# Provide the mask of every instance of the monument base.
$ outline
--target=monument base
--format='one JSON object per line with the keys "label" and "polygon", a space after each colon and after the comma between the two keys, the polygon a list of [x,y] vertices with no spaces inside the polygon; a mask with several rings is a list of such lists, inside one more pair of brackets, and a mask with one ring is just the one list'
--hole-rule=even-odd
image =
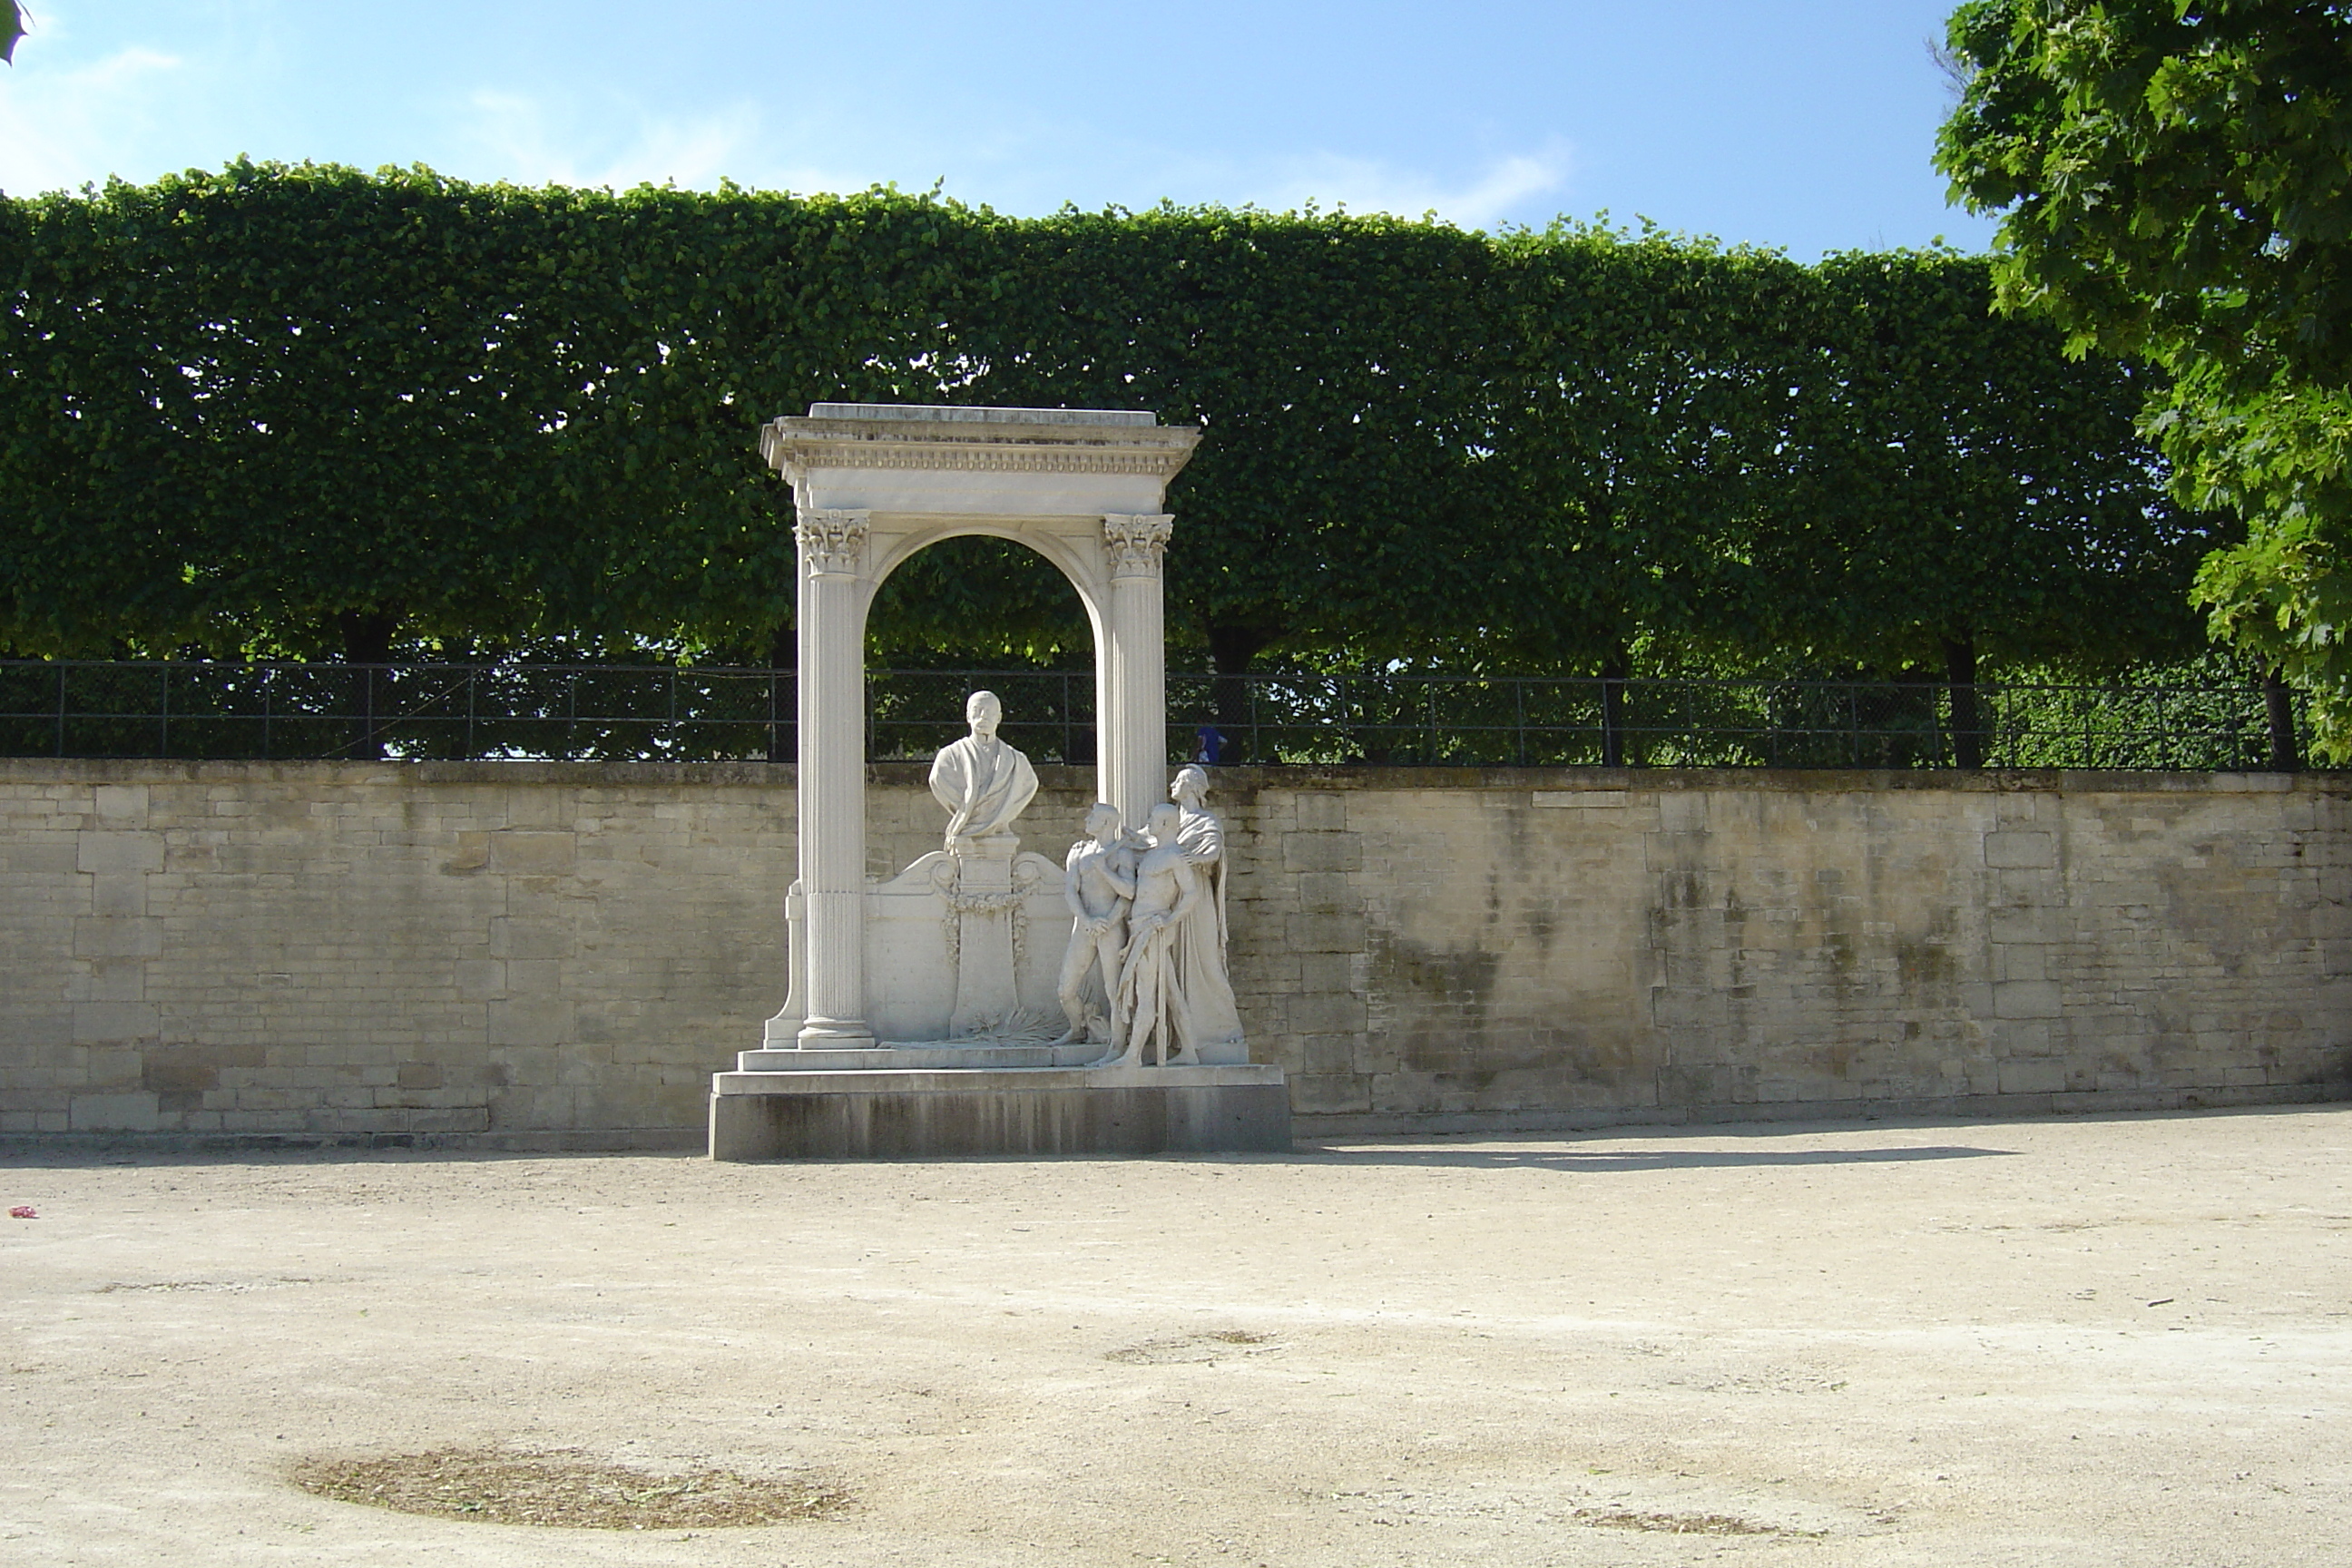
{"label": "monument base", "polygon": [[[1280,1068],[1261,1065],[1110,1068],[1045,1066],[934,1066],[781,1070],[769,1069],[716,1073],[710,1100],[709,1155],[719,1161],[908,1159],[992,1155],[1129,1155],[1175,1152],[1287,1152],[1291,1145],[1288,1090]],[[912,1056],[913,1051],[878,1051],[857,1056]],[[744,1053],[770,1059],[797,1053]]]}

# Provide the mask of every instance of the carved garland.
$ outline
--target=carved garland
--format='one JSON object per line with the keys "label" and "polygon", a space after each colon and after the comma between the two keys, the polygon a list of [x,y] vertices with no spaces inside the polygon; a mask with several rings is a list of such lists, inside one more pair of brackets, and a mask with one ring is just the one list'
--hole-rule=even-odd
{"label": "carved garland", "polygon": [[1013,962],[1016,976],[1025,963],[1026,917],[1023,901],[1035,890],[1041,875],[1034,865],[1024,866],[1016,861],[1013,870],[1013,885],[1008,890],[970,895],[962,890],[961,864],[951,861],[933,863],[929,875],[944,902],[942,923],[950,969],[961,965],[961,917],[1011,912]]}
{"label": "carved garland", "polygon": [[1172,533],[1173,519],[1170,514],[1106,514],[1103,519],[1104,536],[1109,551],[1112,575],[1160,575],[1165,546]]}
{"label": "carved garland", "polygon": [[867,536],[869,514],[863,510],[804,509],[796,512],[796,539],[803,563],[811,574],[857,574],[862,563]]}

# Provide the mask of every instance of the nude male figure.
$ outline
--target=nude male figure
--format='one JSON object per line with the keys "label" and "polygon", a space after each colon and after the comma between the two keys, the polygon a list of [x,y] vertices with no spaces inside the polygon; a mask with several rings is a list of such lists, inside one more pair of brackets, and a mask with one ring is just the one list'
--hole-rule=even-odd
{"label": "nude male figure", "polygon": [[1118,808],[1099,802],[1087,810],[1083,824],[1089,837],[1072,847],[1066,862],[1065,896],[1074,921],[1059,979],[1058,996],[1070,1027],[1055,1045],[1072,1044],[1089,1037],[1084,987],[1089,971],[1098,967],[1109,1009],[1108,1043],[1120,1037],[1119,982],[1120,960],[1126,945],[1129,908],[1135,891],[1136,848],[1126,841]]}
{"label": "nude male figure", "polygon": [[1189,1065],[1196,1060],[1178,962],[1177,945],[1185,918],[1196,908],[1202,896],[1199,873],[1177,838],[1182,808],[1171,801],[1155,805],[1149,819],[1149,847],[1137,864],[1134,898],[1129,910],[1128,950],[1121,965],[1118,997],[1123,1018],[1124,1050],[1098,1066],[1139,1066],[1147,1045],[1155,1044],[1160,1065]]}

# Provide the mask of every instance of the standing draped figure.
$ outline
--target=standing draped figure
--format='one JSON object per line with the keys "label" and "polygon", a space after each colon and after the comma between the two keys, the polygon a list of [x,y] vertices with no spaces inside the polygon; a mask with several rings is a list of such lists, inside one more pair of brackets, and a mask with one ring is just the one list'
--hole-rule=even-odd
{"label": "standing draped figure", "polygon": [[1179,921],[1174,957],[1174,983],[1182,996],[1187,1050],[1206,1061],[1245,1061],[1247,1058],[1227,960],[1226,878],[1227,860],[1222,820],[1204,806],[1209,780],[1202,768],[1188,765],[1176,774],[1169,792],[1181,811],[1175,840],[1201,880],[1201,894]]}

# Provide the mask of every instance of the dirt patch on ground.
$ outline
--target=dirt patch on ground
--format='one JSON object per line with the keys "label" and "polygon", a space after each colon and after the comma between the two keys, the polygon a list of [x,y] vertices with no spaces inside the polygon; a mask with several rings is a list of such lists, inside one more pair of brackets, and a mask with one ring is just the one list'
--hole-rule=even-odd
{"label": "dirt patch on ground", "polygon": [[1653,1512],[1580,1510],[1576,1517],[1580,1523],[1597,1527],[1648,1532],[1719,1536],[1769,1535],[1802,1538],[1817,1536],[1823,1532],[1790,1531],[1724,1514],[1677,1514]]}
{"label": "dirt patch on ground", "polygon": [[1206,1363],[1238,1354],[1260,1354],[1275,1348],[1273,1335],[1235,1330],[1156,1338],[1105,1353],[1105,1360],[1128,1364],[1177,1364]]}
{"label": "dirt patch on ground", "polygon": [[273,1279],[232,1280],[193,1279],[137,1282],[112,1282],[98,1287],[96,1293],[100,1295],[131,1292],[241,1292],[316,1283],[308,1278],[283,1277]]}
{"label": "dirt patch on ground", "polygon": [[707,1468],[667,1475],[588,1458],[575,1452],[517,1453],[488,1449],[445,1448],[414,1454],[368,1458],[313,1457],[289,1466],[289,1479],[316,1496],[402,1511],[495,1523],[623,1530],[705,1529],[782,1524],[836,1513],[849,1503],[845,1491],[805,1477],[752,1478]]}

